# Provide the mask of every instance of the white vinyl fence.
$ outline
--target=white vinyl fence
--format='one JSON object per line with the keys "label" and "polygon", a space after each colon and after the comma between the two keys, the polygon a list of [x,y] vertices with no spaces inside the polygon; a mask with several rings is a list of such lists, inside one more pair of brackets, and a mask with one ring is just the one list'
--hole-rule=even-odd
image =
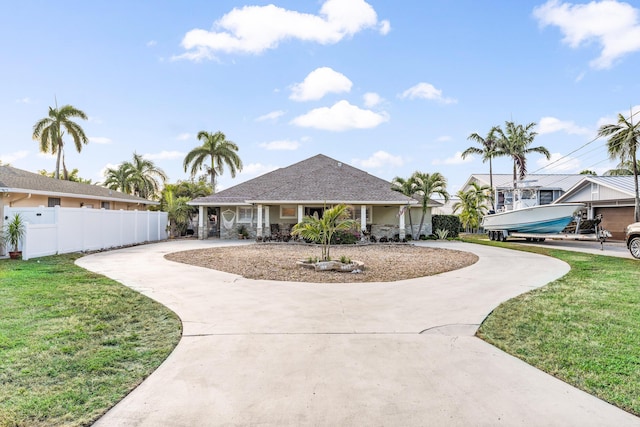
{"label": "white vinyl fence", "polygon": [[29,208],[5,207],[4,216],[10,220],[14,214],[19,213],[27,224],[27,233],[21,244],[22,256],[24,260],[50,255],[84,251],[90,251],[106,249],[162,240],[168,237],[167,230],[168,220],[166,212],[113,210],[82,208],[61,208],[57,206],[52,208],[47,207]]}

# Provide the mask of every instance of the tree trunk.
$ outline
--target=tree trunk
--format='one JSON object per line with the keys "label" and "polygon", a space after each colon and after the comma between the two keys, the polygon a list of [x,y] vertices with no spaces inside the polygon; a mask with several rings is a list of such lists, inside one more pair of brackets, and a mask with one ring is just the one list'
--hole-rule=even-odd
{"label": "tree trunk", "polygon": [[634,212],[635,222],[640,222],[640,199],[638,179],[638,169],[637,164],[638,162],[636,158],[636,150],[634,150],[632,154],[633,169],[634,175],[635,202],[635,207]]}

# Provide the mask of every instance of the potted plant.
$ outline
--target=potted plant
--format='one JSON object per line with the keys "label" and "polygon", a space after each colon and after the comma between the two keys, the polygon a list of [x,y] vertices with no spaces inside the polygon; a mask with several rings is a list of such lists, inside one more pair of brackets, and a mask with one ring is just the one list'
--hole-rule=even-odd
{"label": "potted plant", "polygon": [[249,237],[249,233],[247,227],[243,224],[242,224],[237,227],[238,237],[240,239],[246,239]]}
{"label": "potted plant", "polygon": [[20,214],[15,214],[11,220],[5,224],[3,231],[2,229],[1,239],[3,243],[8,245],[14,249],[9,251],[10,259],[19,259],[21,256],[21,251],[18,250],[19,243],[24,237],[26,233],[26,224]]}

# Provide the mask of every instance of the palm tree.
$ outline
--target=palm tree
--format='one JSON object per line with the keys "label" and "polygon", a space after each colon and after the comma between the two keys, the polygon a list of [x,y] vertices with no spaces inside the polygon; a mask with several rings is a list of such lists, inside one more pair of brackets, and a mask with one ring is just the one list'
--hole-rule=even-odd
{"label": "palm tree", "polygon": [[590,175],[597,176],[597,173],[595,171],[587,169],[580,171],[579,174],[582,175]]}
{"label": "palm tree", "polygon": [[[629,176],[633,175],[633,166],[631,161],[622,161],[613,169],[608,170],[602,174],[605,176]],[[638,170],[640,170],[640,159],[637,163]]]}
{"label": "palm tree", "polygon": [[[200,131],[197,136],[198,140],[203,141],[203,145],[195,148],[188,153],[185,158],[183,164],[185,173],[190,166],[191,168],[191,177],[195,176],[198,170],[205,168],[210,176],[211,186],[214,194],[216,189],[216,176],[223,173],[225,163],[229,168],[231,177],[235,177],[236,172],[242,170],[242,162],[237,153],[239,149],[234,142],[226,140],[226,136],[221,132],[211,133],[204,131]],[[210,165],[205,165],[205,162],[210,158]]]}
{"label": "palm tree", "polygon": [[551,156],[549,151],[544,146],[534,147],[530,147],[534,140],[537,133],[532,130],[537,124],[533,122],[525,126],[509,121],[505,123],[505,131],[499,127],[494,128],[498,135],[501,152],[505,155],[510,156],[513,160],[513,180],[515,189],[518,179],[523,180],[527,173],[527,162],[526,155],[532,153],[538,153],[544,155],[548,160]]}
{"label": "palm tree", "polygon": [[57,154],[55,174],[54,178],[59,179],[60,163],[64,148],[64,142],[63,138],[65,129],[72,138],[75,144],[77,151],[81,152],[82,145],[88,143],[88,139],[85,134],[81,126],[70,119],[75,118],[80,118],[87,121],[87,115],[82,111],[70,105],[65,105],[59,108],[49,107],[49,116],[40,120],[34,125],[32,139],[40,141],[40,151],[46,153]]}
{"label": "palm tree", "polygon": [[417,199],[420,203],[422,208],[422,213],[419,227],[417,233],[413,237],[414,240],[418,239],[421,233],[431,196],[435,194],[439,195],[447,202],[449,199],[449,194],[446,189],[447,182],[443,175],[438,172],[432,174],[416,171],[410,178],[415,184],[415,192],[413,197]]}
{"label": "palm tree", "polygon": [[160,183],[164,184],[168,178],[165,172],[160,168],[155,165],[153,161],[143,158],[143,156],[134,152],[133,157],[133,161],[129,163],[131,172],[131,179],[133,183],[133,193],[140,197],[149,199],[159,194],[160,190]]}
{"label": "palm tree", "polygon": [[330,252],[331,240],[335,232],[340,231],[347,231],[357,225],[356,221],[349,218],[349,209],[344,203],[323,211],[322,218],[318,217],[317,213],[312,216],[306,216],[292,228],[291,233],[320,244],[322,248],[322,261],[330,261]]}
{"label": "palm tree", "polygon": [[463,159],[470,155],[474,154],[481,155],[483,163],[489,160],[490,187],[491,193],[490,200],[492,209],[495,209],[493,191],[492,164],[492,159],[498,156],[505,155],[496,137],[497,127],[493,126],[485,138],[476,133],[473,133],[466,138],[478,143],[481,147],[470,147],[463,151],[461,155]]}
{"label": "palm tree", "polygon": [[628,121],[622,114],[618,114],[618,120],[617,124],[608,124],[600,127],[598,133],[598,137],[608,137],[607,147],[609,155],[611,159],[620,159],[621,162],[630,162],[633,171],[635,190],[635,210],[634,214],[636,222],[640,221],[640,201],[638,181],[638,163],[637,152],[640,140],[640,122],[634,125],[632,113]]}
{"label": "palm tree", "polygon": [[[391,189],[409,197],[413,197],[413,196],[416,191],[416,185],[412,178],[405,179],[400,177],[395,177],[392,182],[392,186]],[[413,236],[413,228],[412,217],[410,211],[410,205],[407,201],[407,212],[409,213],[409,217],[410,229]]]}
{"label": "palm tree", "polygon": [[114,168],[107,168],[105,172],[105,180],[102,185],[110,189],[119,191],[128,194],[133,194],[134,190],[134,183],[133,174],[134,172],[130,163],[125,162]]}
{"label": "palm tree", "polygon": [[170,185],[163,193],[163,206],[162,210],[167,212],[169,223],[169,230],[170,236],[178,236],[186,230],[191,219],[192,207],[187,204],[191,199],[188,197],[176,197]]}
{"label": "palm tree", "polygon": [[476,229],[479,227],[482,216],[486,214],[487,208],[485,203],[489,197],[485,194],[490,191],[490,187],[486,186],[482,186],[475,182],[473,182],[469,190],[465,191],[461,190],[456,193],[460,201],[452,205],[454,214],[459,210],[461,210],[459,216],[461,223],[468,231]]}

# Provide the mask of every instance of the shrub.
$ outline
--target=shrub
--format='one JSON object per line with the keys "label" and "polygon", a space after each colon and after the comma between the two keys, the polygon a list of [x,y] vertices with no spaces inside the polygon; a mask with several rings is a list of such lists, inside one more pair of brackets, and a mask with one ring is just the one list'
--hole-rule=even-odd
{"label": "shrub", "polygon": [[454,215],[433,215],[432,220],[432,230],[448,230],[448,237],[458,237],[461,226],[458,216]]}
{"label": "shrub", "polygon": [[360,240],[360,235],[358,232],[348,231],[336,231],[333,235],[331,240],[331,244],[354,244]]}

